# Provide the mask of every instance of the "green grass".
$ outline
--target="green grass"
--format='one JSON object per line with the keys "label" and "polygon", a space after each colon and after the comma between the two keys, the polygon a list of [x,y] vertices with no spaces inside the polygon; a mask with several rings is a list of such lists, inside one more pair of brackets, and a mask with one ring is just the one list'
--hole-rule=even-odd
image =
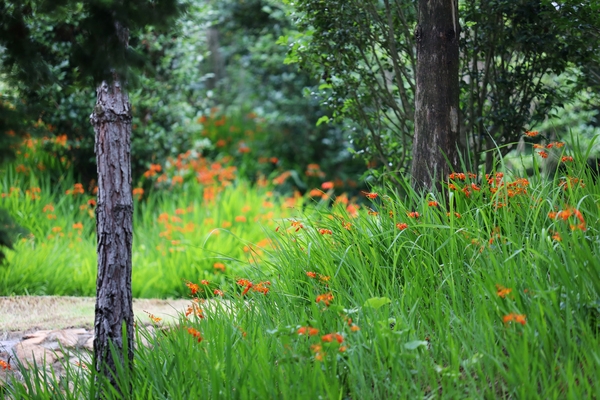
{"label": "green grass", "polygon": [[[269,210],[259,207],[268,188],[253,188],[240,181],[224,190],[217,202],[204,204],[201,189],[188,186],[173,194],[152,193],[136,206],[134,265],[134,290],[139,295],[169,287],[160,293],[182,295],[190,293],[182,280],[210,279],[210,290],[220,289],[231,306],[204,310],[204,319],[181,317],[180,326],[151,339],[151,348],[138,347],[133,371],[122,370],[118,375],[122,387],[132,387],[134,399],[263,399],[514,398],[597,398],[600,394],[597,378],[600,374],[600,238],[598,227],[600,188],[582,171],[570,167],[569,173],[583,179],[584,185],[560,185],[560,177],[550,182],[536,176],[530,182],[506,175],[499,181],[453,180],[457,190],[448,189],[437,195],[421,196],[405,188],[409,195],[403,199],[384,189],[353,217],[341,203],[330,207],[305,200],[305,206],[288,209],[279,207],[269,223],[259,219]],[[24,269],[22,287],[29,288],[42,279],[72,274],[62,290],[80,290],[76,271],[93,251],[92,226],[85,239],[70,248],[77,235],[32,243],[29,238],[8,258],[18,266],[3,267],[2,286],[16,288],[18,268]],[[93,389],[93,376],[85,370],[72,367],[61,383],[51,377],[42,385],[36,374],[25,376],[29,394],[36,393],[41,398],[87,398]],[[192,205],[191,211],[180,216],[198,227],[192,233],[173,230],[171,240],[179,240],[185,251],[169,251],[157,219],[162,211],[173,217],[176,209]],[[45,199],[33,205],[24,200],[23,207],[36,215],[21,214],[46,236],[57,221],[46,222],[38,209]],[[249,205],[248,222],[258,216],[260,223],[238,223],[214,236],[209,231],[240,214],[242,206]],[[269,237],[275,247],[265,246],[259,260],[248,255],[242,247]],[[79,208],[53,200],[64,212],[63,228],[75,221]],[[214,273],[213,263],[218,260],[228,265],[226,274]],[[34,259],[44,263],[34,272],[26,264]],[[25,395],[24,386],[16,383],[14,396]],[[93,257],[83,274],[92,279]],[[27,261],[19,261],[26,246],[31,248]],[[263,281],[268,293],[251,290]],[[238,278],[249,278],[256,286],[238,283]],[[196,329],[203,339],[199,342],[187,329]],[[3,207],[22,209],[5,198]],[[60,391],[72,380],[76,389]]]}

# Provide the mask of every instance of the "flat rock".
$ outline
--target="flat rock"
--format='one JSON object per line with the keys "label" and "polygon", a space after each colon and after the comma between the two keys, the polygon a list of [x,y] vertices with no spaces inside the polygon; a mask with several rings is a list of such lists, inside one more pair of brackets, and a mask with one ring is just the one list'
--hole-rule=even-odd
{"label": "flat rock", "polygon": [[14,349],[15,356],[28,368],[28,364],[36,364],[38,367],[44,364],[52,364],[59,358],[60,352],[49,350],[37,344],[25,341],[16,345]]}
{"label": "flat rock", "polygon": [[55,342],[60,346],[67,348],[74,348],[78,346],[79,340],[79,335],[71,330],[56,330],[47,334],[45,341],[46,342],[50,341]]}

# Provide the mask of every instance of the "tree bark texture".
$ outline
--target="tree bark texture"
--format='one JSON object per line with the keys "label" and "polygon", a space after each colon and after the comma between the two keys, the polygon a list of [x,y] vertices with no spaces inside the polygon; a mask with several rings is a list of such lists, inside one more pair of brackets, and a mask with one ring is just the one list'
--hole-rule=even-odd
{"label": "tree bark texture", "polygon": [[[97,103],[90,119],[95,131],[95,150],[97,161],[98,182],[97,217],[97,250],[98,258],[97,297],[95,311],[94,364],[96,371],[108,378],[114,388],[116,383],[112,375],[117,372],[116,363],[125,363],[129,359],[127,365],[131,366],[133,359],[133,318],[131,280],[132,272],[132,229],[133,207],[131,180],[130,142],[132,114],[127,94],[117,78],[111,83],[103,82],[97,89]],[[115,360],[110,351],[111,343],[118,356]],[[127,355],[124,348],[125,338],[127,345]]]}
{"label": "tree bark texture", "polygon": [[460,165],[457,147],[459,139],[459,68],[459,29],[457,0],[418,0],[418,15],[419,21],[415,33],[417,48],[416,90],[415,97],[415,131],[412,150],[413,159],[411,168],[412,184],[417,191],[440,189],[442,180]]}

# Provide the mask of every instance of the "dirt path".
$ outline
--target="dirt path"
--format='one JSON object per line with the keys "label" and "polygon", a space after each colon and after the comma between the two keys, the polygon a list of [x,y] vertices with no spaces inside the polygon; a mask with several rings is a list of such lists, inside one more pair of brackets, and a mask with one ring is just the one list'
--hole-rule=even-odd
{"label": "dirt path", "polygon": [[[10,297],[0,297],[0,336],[8,336],[14,333],[48,329],[83,328],[89,329],[93,328],[94,316],[95,298],[47,296],[14,296]],[[163,319],[166,323],[177,319],[178,312],[184,312],[191,300],[134,299],[133,305],[135,318],[145,324],[150,322],[149,316],[143,311],[147,311]]]}

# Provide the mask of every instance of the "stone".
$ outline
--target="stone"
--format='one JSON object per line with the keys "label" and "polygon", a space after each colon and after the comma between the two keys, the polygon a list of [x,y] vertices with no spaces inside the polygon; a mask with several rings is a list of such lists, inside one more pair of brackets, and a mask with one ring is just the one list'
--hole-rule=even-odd
{"label": "stone", "polygon": [[93,352],[93,347],[94,337],[92,336],[84,343],[83,347],[88,350]]}
{"label": "stone", "polygon": [[15,356],[23,363],[26,368],[29,368],[29,364],[40,366],[44,364],[48,365],[54,363],[59,358],[60,352],[49,350],[35,343],[30,343],[26,340],[16,345],[14,349]]}
{"label": "stone", "polygon": [[45,341],[46,342],[52,341],[57,343],[57,346],[61,346],[64,348],[73,348],[77,347],[79,340],[79,335],[71,330],[56,330],[47,334]]}

